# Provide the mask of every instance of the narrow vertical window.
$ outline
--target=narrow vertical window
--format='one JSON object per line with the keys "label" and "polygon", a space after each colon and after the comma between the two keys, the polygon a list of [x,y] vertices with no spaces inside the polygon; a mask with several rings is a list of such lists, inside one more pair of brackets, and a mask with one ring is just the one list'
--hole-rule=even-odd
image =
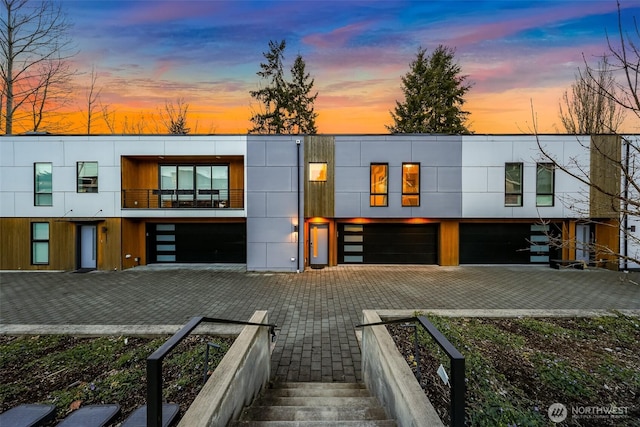
{"label": "narrow vertical window", "polygon": [[44,265],[49,264],[49,223],[44,223],[39,222],[35,223],[32,223],[31,237],[32,247],[32,264],[39,264]]}
{"label": "narrow vertical window", "polygon": [[34,206],[52,206],[52,163],[34,163]]}
{"label": "narrow vertical window", "polygon": [[98,193],[98,162],[77,162],[77,193]]}
{"label": "narrow vertical window", "polygon": [[314,182],[326,182],[327,178],[327,163],[309,163],[309,181]]}
{"label": "narrow vertical window", "polygon": [[372,163],[370,166],[370,206],[388,206],[388,164],[384,163]]}
{"label": "narrow vertical window", "polygon": [[554,165],[551,163],[538,163],[536,173],[536,206],[545,207],[554,206]]}
{"label": "narrow vertical window", "polygon": [[402,206],[420,206],[420,163],[403,163],[402,168]]}
{"label": "narrow vertical window", "polygon": [[505,206],[522,206],[523,202],[523,163],[505,163]]}

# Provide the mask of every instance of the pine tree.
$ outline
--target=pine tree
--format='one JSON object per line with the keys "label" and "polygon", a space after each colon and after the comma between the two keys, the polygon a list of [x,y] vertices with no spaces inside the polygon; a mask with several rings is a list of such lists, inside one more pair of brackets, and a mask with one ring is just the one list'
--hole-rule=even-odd
{"label": "pine tree", "polygon": [[280,134],[285,133],[287,124],[287,114],[289,102],[288,95],[288,86],[285,81],[283,69],[284,51],[286,44],[284,39],[278,43],[271,41],[269,43],[269,51],[263,54],[267,63],[260,63],[261,70],[256,74],[267,81],[267,85],[256,91],[251,91],[250,95],[261,103],[263,111],[255,114],[251,117],[254,127],[248,132],[253,133]]}
{"label": "pine tree", "polygon": [[290,101],[289,114],[290,113],[288,131],[293,134],[316,134],[317,130],[315,122],[317,115],[314,111],[314,102],[318,95],[317,91],[313,96],[311,93],[314,83],[314,79],[310,79],[310,74],[305,71],[306,65],[301,55],[297,55],[291,70],[292,81],[289,86]]}
{"label": "pine tree", "polygon": [[461,67],[453,62],[455,50],[439,45],[430,56],[426,56],[426,49],[419,48],[415,59],[410,65],[410,70],[402,79],[402,88],[405,98],[403,103],[396,101],[395,112],[390,112],[395,124],[386,127],[392,133],[430,133],[467,134],[471,133],[464,124],[469,113],[461,109],[465,101],[464,96],[471,86],[465,83],[467,76],[460,74]]}

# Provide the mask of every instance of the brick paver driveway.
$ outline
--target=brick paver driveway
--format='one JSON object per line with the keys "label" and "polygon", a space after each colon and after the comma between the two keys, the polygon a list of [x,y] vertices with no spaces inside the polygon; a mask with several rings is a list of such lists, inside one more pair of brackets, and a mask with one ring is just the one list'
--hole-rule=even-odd
{"label": "brick paver driveway", "polygon": [[273,372],[276,378],[292,381],[361,381],[360,354],[354,330],[363,309],[580,309],[640,309],[640,285],[640,273],[627,274],[600,270],[554,270],[543,267],[506,266],[500,267],[469,266],[453,267],[423,266],[341,266],[320,270],[310,270],[301,274],[283,273],[257,273],[210,269],[135,269],[119,272],[93,272],[88,274],[7,272],[0,273],[0,323],[4,325],[25,324],[78,324],[82,325],[121,324],[182,324],[195,315],[247,320],[255,310],[268,310],[270,320],[281,327],[273,358]]}

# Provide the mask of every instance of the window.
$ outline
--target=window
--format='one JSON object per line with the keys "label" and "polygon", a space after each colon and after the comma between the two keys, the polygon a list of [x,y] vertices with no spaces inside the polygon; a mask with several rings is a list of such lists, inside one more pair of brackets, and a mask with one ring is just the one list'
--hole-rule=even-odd
{"label": "window", "polygon": [[160,165],[160,191],[163,207],[229,207],[230,198],[229,181],[229,165],[224,165],[200,164],[196,165]]}
{"label": "window", "polygon": [[40,264],[44,265],[49,264],[49,223],[42,223],[38,222],[36,223],[32,223],[31,237],[32,245],[32,264]]}
{"label": "window", "polygon": [[370,166],[370,206],[388,206],[388,164],[384,163],[372,163]]}
{"label": "window", "polygon": [[402,206],[420,206],[420,163],[403,163],[402,168]]}
{"label": "window", "polygon": [[98,193],[98,162],[77,162],[77,193]]}
{"label": "window", "polygon": [[536,206],[554,206],[554,163],[538,163],[536,173]]}
{"label": "window", "polygon": [[309,163],[309,181],[316,182],[326,182],[327,178],[327,163]]}
{"label": "window", "polygon": [[34,206],[52,206],[52,163],[34,163]]}
{"label": "window", "polygon": [[523,163],[505,163],[505,206],[522,206],[523,186],[522,187],[523,177]]}

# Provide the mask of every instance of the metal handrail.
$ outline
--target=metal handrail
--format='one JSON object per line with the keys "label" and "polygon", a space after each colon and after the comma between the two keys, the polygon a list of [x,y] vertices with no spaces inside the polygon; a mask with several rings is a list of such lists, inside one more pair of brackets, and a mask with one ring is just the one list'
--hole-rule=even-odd
{"label": "metal handrail", "polygon": [[192,318],[188,323],[171,337],[160,347],[147,358],[147,427],[158,427],[162,426],[162,362],[165,356],[169,353],[200,324],[204,322],[256,326],[268,326],[272,341],[276,338],[275,330],[278,326],[274,324],[247,322],[225,319],[212,318],[201,316],[197,316]]}
{"label": "metal handrail", "polygon": [[359,324],[355,326],[356,328],[368,326],[379,326],[398,323],[417,322],[427,331],[440,347],[449,357],[451,365],[451,385],[450,398],[451,402],[450,407],[451,427],[463,427],[465,424],[465,396],[466,392],[465,375],[465,358],[433,324],[424,316],[407,318],[364,324]]}
{"label": "metal handrail", "polygon": [[183,189],[122,189],[122,209],[180,209],[184,208],[195,209],[221,209],[225,208],[238,209],[244,209],[244,189],[193,189],[189,190]]}

